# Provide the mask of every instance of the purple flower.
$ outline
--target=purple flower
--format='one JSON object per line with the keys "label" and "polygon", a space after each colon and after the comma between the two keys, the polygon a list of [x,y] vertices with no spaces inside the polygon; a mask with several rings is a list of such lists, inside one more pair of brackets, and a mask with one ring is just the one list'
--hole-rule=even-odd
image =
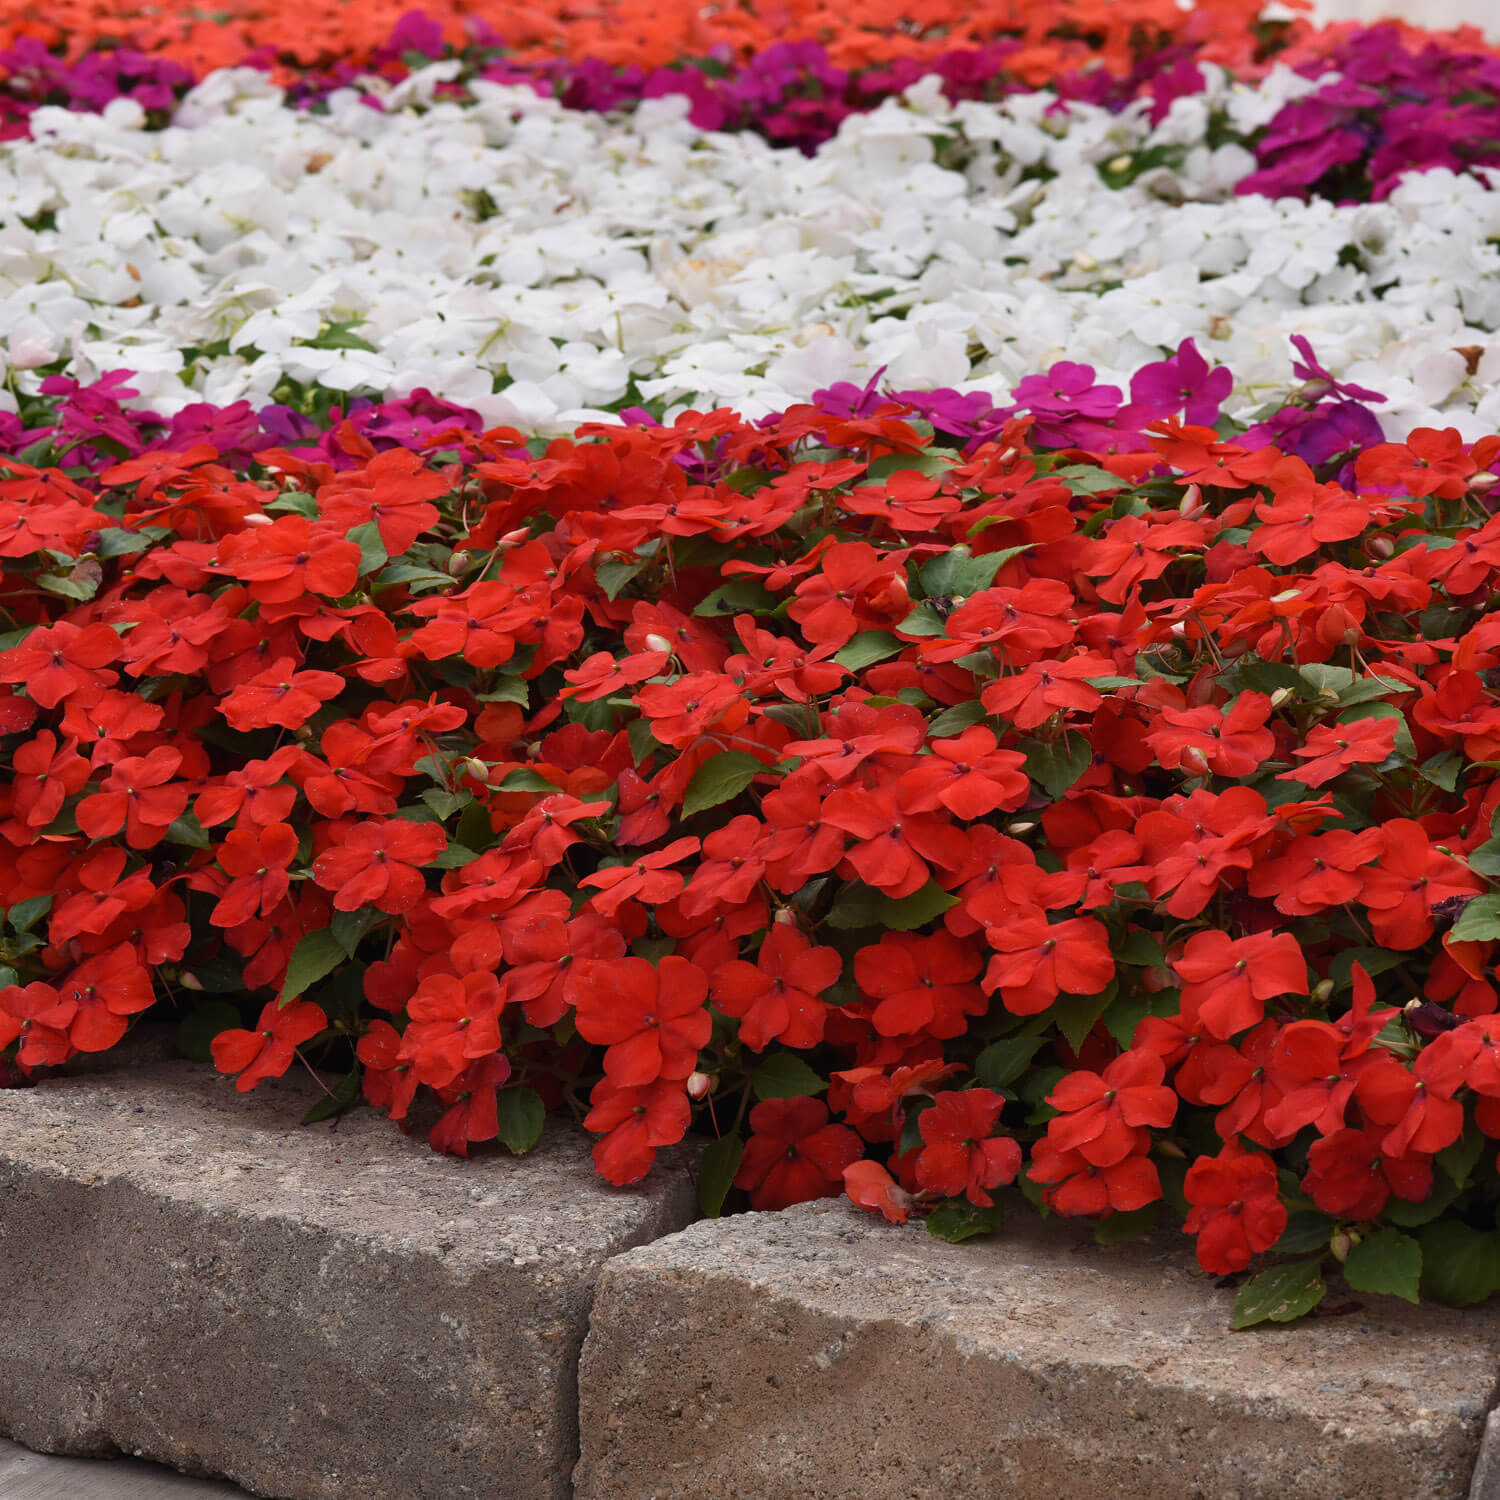
{"label": "purple flower", "polygon": [[1290,336],[1292,343],[1302,357],[1302,362],[1293,361],[1293,373],[1306,382],[1312,389],[1304,388],[1304,397],[1319,401],[1330,394],[1351,400],[1384,403],[1387,399],[1380,393],[1351,384],[1339,383],[1318,361],[1307,338],[1299,333]]}
{"label": "purple flower", "polygon": [[1222,404],[1233,388],[1233,375],[1226,366],[1211,367],[1198,350],[1190,337],[1181,343],[1175,356],[1143,367],[1131,378],[1131,402],[1150,408],[1153,419],[1182,411],[1189,424],[1211,426],[1218,418]]}
{"label": "purple flower", "polygon": [[1013,393],[1016,406],[1041,413],[1098,418],[1108,418],[1116,412],[1122,403],[1122,394],[1117,387],[1096,385],[1094,368],[1088,365],[1063,361],[1053,364],[1046,374],[1024,377]]}

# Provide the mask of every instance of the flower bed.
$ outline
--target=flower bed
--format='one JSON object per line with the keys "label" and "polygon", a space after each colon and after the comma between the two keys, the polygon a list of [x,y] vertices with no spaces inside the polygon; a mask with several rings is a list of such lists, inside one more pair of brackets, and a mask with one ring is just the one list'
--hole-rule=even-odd
{"label": "flower bed", "polygon": [[[162,97],[30,110],[2,162],[24,221],[6,227],[8,373],[0,500],[0,730],[5,736],[0,1027],[15,1082],[116,1044],[139,1014],[177,1015],[181,1047],[251,1086],[303,1060],[328,1075],[318,1119],[365,1101],[459,1155],[493,1139],[524,1152],[550,1110],[573,1110],[610,1182],[639,1181],[662,1146],[706,1134],[701,1206],[775,1208],[833,1192],[955,1240],[994,1229],[1005,1189],[1120,1238],[1175,1218],[1216,1274],[1250,1270],[1236,1321],[1287,1320],[1321,1303],[1331,1259],[1354,1290],[1472,1303],[1500,1288],[1500,1019],[1490,953],[1500,933],[1499,634],[1494,626],[1498,196],[1483,163],[1402,122],[1380,88],[1484,93],[1493,64],[1479,53],[1376,34],[1283,35],[1289,61],[1239,83],[1213,59],[1197,17],[1151,45],[1182,47],[1191,85],[1134,100],[1012,90],[953,101],[934,78],[847,118],[810,154],[694,123],[682,98],[574,110],[528,86],[415,59],[374,110],[321,59],[333,92],[241,67]],[[1299,145],[1333,110],[1345,141],[1314,176]],[[1267,39],[1222,26],[1215,55],[1244,67]],[[1246,191],[1293,167],[1308,201]],[[1107,26],[1091,45],[1130,77]],[[152,56],[192,61],[182,37]]]}

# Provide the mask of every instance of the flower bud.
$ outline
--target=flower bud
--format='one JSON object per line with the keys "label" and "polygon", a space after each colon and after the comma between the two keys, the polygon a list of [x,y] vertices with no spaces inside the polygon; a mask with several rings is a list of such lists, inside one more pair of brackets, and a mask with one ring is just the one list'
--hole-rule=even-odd
{"label": "flower bud", "polygon": [[274,519],[261,511],[247,513],[243,519],[246,525],[252,527],[268,527],[275,524]]}
{"label": "flower bud", "polygon": [[1311,998],[1319,1003],[1326,1002],[1332,995],[1334,988],[1334,982],[1331,978],[1320,981],[1313,989],[1311,993]]}
{"label": "flower bud", "polygon": [[1084,251],[1074,253],[1073,263],[1077,269],[1087,272],[1091,272],[1098,269],[1099,263],[1096,258]]}
{"label": "flower bud", "polygon": [[1025,821],[1010,824],[1008,830],[1011,835],[1021,835],[1033,831],[1037,826],[1036,822],[1032,821]]}
{"label": "flower bud", "polygon": [[1206,508],[1203,503],[1201,488],[1194,483],[1187,488],[1179,505],[1179,512],[1185,519],[1192,519],[1203,513]]}
{"label": "flower bud", "polygon": [[1270,703],[1273,710],[1277,709],[1283,704],[1294,697],[1294,689],[1284,686],[1275,690],[1270,697]]}
{"label": "flower bud", "polygon": [[774,921],[782,925],[795,926],[797,919],[795,913],[789,908],[784,907],[778,909],[775,914]]}
{"label": "flower bud", "polygon": [[1364,544],[1364,552],[1373,559],[1385,560],[1394,555],[1395,548],[1394,541],[1388,536],[1378,534],[1368,538]]}
{"label": "flower bud", "polygon": [[497,547],[501,549],[512,547],[526,541],[530,535],[529,528],[521,527],[504,534],[498,540]]}
{"label": "flower bud", "polygon": [[1471,493],[1478,495],[1487,494],[1500,480],[1500,476],[1486,470],[1478,472],[1470,478],[1468,487]]}
{"label": "flower bud", "polygon": [[670,641],[658,633],[652,632],[645,637],[645,644],[648,650],[669,655],[672,649]]}
{"label": "flower bud", "polygon": [[181,988],[191,991],[203,991],[203,986],[200,980],[190,972],[182,971],[177,981]]}
{"label": "flower bud", "polygon": [[475,757],[469,757],[463,763],[463,770],[470,778],[482,783],[488,783],[489,769],[486,763]]}
{"label": "flower bud", "polygon": [[1180,763],[1183,769],[1196,776],[1204,777],[1211,774],[1211,768],[1202,750],[1193,745],[1182,752]]}
{"label": "flower bud", "polygon": [[1130,168],[1134,157],[1129,153],[1123,153],[1106,162],[1106,170],[1113,174],[1123,173]]}
{"label": "flower bud", "polygon": [[1186,1152],[1176,1142],[1169,1139],[1165,1139],[1156,1142],[1156,1150],[1163,1156],[1177,1160],[1186,1160]]}
{"label": "flower bud", "polygon": [[697,1101],[704,1098],[712,1091],[713,1081],[709,1075],[699,1071],[695,1071],[688,1076],[686,1083],[686,1090],[689,1096]]}
{"label": "flower bud", "polygon": [[1348,1230],[1340,1230],[1331,1237],[1329,1244],[1330,1250],[1336,1260],[1342,1264],[1346,1261],[1349,1254],[1360,1242],[1360,1236]]}
{"label": "flower bud", "polygon": [[471,561],[470,553],[458,549],[452,553],[448,561],[447,570],[451,577],[460,577],[468,571]]}

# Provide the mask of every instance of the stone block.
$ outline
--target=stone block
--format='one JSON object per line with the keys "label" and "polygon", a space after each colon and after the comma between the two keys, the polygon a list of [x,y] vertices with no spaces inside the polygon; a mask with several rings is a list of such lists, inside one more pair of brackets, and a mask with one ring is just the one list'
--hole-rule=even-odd
{"label": "stone block", "polygon": [[210,1069],[179,1062],[142,1063],[0,1092],[0,1433],[41,1451],[85,1456],[120,1450],[192,1472],[227,1476],[255,1493],[292,1500],[563,1500],[577,1450],[576,1368],[596,1280],[609,1257],[688,1223],[695,1206],[686,1158],[664,1159],[642,1189],[614,1190],[593,1175],[588,1139],[558,1123],[531,1155],[446,1159],[367,1109],[315,1127],[295,1124],[319,1093],[309,1078],[287,1078],[242,1095]]}
{"label": "stone block", "polygon": [[1459,1311],[1371,1297],[1350,1313],[1235,1333],[1227,1327],[1234,1293],[1199,1272],[1185,1237],[1098,1248],[1084,1225],[1019,1217],[996,1237],[952,1246],[929,1237],[918,1222],[894,1227],[837,1200],[702,1223],[610,1261],[601,1277],[581,1368],[582,1455],[575,1476],[578,1500],[1019,1500],[1460,1500],[1467,1494],[1500,1370],[1500,1306]]}

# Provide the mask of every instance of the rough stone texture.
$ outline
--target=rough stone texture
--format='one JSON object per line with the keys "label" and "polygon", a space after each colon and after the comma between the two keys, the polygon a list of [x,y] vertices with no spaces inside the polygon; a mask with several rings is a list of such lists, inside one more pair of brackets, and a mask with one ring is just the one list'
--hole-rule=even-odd
{"label": "rough stone texture", "polygon": [[577,1445],[576,1364],[599,1269],[609,1257],[690,1221],[694,1195],[684,1159],[663,1160],[642,1190],[614,1191],[593,1176],[587,1141],[560,1125],[526,1158],[444,1159],[367,1109],[322,1126],[295,1125],[319,1091],[304,1075],[241,1094],[209,1068],[160,1061],[0,1093],[0,1432],[42,1451],[91,1456],[119,1449],[193,1472],[226,1475],[256,1493],[293,1500],[526,1500],[566,1496]]}
{"label": "rough stone texture", "polygon": [[1492,1411],[1485,1423],[1479,1457],[1473,1475],[1468,1500],[1500,1500],[1500,1411]]}
{"label": "rough stone texture", "polygon": [[1500,1310],[1488,1306],[1460,1312],[1375,1298],[1353,1314],[1236,1334],[1226,1328],[1233,1292],[1217,1289],[1175,1242],[1096,1248],[1082,1225],[1020,1220],[994,1239],[947,1246],[913,1225],[892,1227],[839,1201],[703,1223],[611,1261],[601,1278],[581,1368],[582,1454],[575,1476],[577,1500],[927,1500],[1021,1500],[1260,1500],[1463,1500],[1500,1370]]}

